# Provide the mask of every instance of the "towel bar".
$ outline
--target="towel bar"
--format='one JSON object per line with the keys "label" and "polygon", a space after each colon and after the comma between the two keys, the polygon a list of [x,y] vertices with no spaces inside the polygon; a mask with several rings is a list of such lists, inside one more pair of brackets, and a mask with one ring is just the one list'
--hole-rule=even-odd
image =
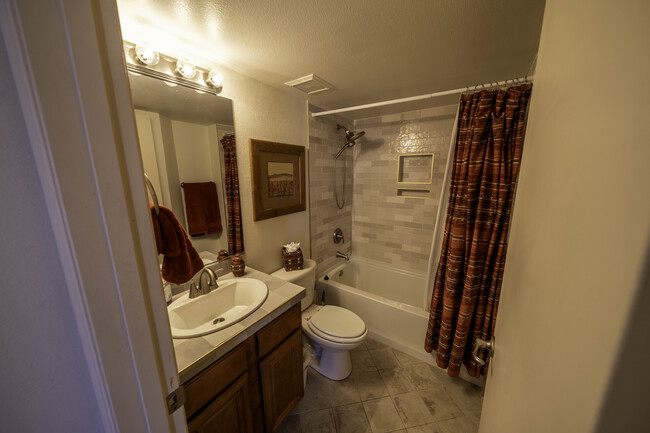
{"label": "towel bar", "polygon": [[152,183],[146,173],[144,173],[145,182],[147,187],[152,195],[152,199],[154,203],[154,207],[156,215],[159,215],[160,212],[158,199],[154,188]]}

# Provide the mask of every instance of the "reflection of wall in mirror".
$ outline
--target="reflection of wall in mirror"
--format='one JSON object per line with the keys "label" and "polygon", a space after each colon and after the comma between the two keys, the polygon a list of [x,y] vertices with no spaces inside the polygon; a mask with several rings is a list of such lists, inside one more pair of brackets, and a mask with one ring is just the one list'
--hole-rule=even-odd
{"label": "reflection of wall in mirror", "polygon": [[[152,178],[156,178],[157,182],[152,181],[159,192],[161,204],[170,207],[184,226],[186,221],[181,182],[200,182],[213,181],[217,186],[222,223],[222,227],[226,228],[226,205],[223,193],[222,147],[218,139],[225,134],[234,132],[234,127],[227,125],[203,125],[170,119],[160,114],[136,109],[136,119],[145,172]],[[223,233],[190,238],[197,251],[208,251],[215,253],[222,249],[227,249],[227,231],[225,229]]]}

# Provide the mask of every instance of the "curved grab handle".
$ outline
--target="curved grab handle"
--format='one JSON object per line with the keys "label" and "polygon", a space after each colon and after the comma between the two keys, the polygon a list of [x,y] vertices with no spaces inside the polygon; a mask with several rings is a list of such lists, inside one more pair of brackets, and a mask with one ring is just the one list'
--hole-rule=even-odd
{"label": "curved grab handle", "polygon": [[474,360],[479,366],[485,366],[485,361],[478,357],[478,352],[480,348],[485,348],[488,352],[489,356],[492,357],[494,353],[495,342],[494,335],[487,341],[477,337],[474,348],[472,352],[472,356]]}
{"label": "curved grab handle", "polygon": [[145,173],[144,172],[145,183],[151,194],[154,205],[154,207],[156,215],[159,215],[160,212],[158,199],[156,194],[155,189],[147,174]]}

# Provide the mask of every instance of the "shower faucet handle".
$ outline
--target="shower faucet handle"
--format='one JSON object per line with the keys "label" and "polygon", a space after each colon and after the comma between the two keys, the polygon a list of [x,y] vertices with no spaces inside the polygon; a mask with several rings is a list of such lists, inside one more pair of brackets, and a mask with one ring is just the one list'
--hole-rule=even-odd
{"label": "shower faucet handle", "polygon": [[478,351],[482,348],[486,349],[488,353],[488,357],[492,357],[494,354],[495,344],[495,340],[493,335],[489,340],[485,340],[481,338],[477,338],[474,348],[472,352],[472,356],[475,362],[480,366],[486,365],[484,361],[478,356]]}
{"label": "shower faucet handle", "polygon": [[343,242],[344,242],[344,237],[341,229],[339,228],[338,228],[334,231],[333,236],[333,242],[336,244]]}

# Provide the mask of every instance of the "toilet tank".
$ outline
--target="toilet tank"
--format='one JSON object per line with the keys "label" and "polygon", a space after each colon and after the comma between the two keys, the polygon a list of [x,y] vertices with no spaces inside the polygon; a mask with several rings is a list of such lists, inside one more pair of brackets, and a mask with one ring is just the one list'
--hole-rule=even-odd
{"label": "toilet tank", "polygon": [[312,304],[314,296],[316,276],[316,261],[309,259],[304,259],[302,270],[285,271],[284,267],[270,274],[273,276],[300,286],[306,289],[306,296],[301,302],[301,310],[304,310]]}

